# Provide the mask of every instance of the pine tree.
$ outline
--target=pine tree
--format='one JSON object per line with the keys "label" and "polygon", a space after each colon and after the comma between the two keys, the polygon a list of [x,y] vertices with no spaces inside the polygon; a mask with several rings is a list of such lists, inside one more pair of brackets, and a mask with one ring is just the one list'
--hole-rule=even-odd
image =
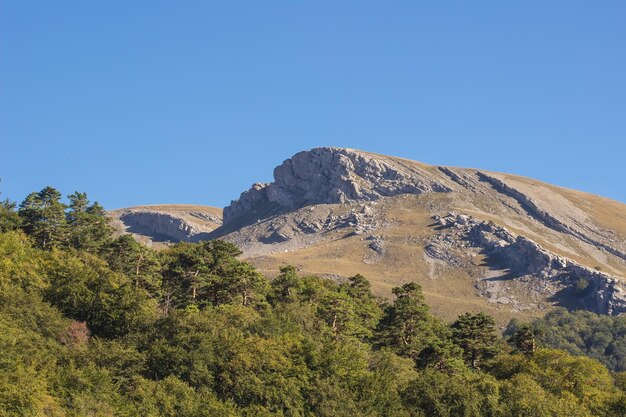
{"label": "pine tree", "polygon": [[528,325],[522,325],[514,332],[508,340],[508,343],[513,347],[516,352],[521,353],[526,355],[530,355],[534,354],[538,347],[537,342],[538,331],[534,329]]}
{"label": "pine tree", "polygon": [[61,195],[57,190],[51,187],[46,187],[39,192],[29,194],[26,198],[20,205],[18,213],[22,221],[22,229],[35,240],[38,246],[44,249],[50,249],[58,246],[65,241],[67,233],[67,227],[65,215],[66,206],[60,201]]}
{"label": "pine tree", "polygon": [[68,240],[68,244],[77,249],[88,251],[93,253],[98,251],[111,238],[112,228],[108,225],[108,221],[104,208],[95,201],[91,206],[86,193],[76,192],[68,196],[70,202],[67,217],[67,221],[70,228]]}
{"label": "pine tree", "polygon": [[302,282],[299,276],[298,276],[296,268],[292,265],[289,265],[280,267],[280,274],[271,281],[271,290],[267,300],[274,304],[293,302],[297,300],[299,293],[302,288]]}
{"label": "pine tree", "polygon": [[107,245],[105,250],[104,256],[112,270],[123,273],[133,280],[134,287],[143,289],[156,296],[160,287],[161,279],[160,275],[161,269],[161,264],[157,252],[142,244],[136,241],[132,236],[127,234],[119,237]]}
{"label": "pine tree", "polygon": [[363,275],[358,274],[349,278],[347,283],[342,286],[342,287],[352,299],[352,304],[355,316],[355,322],[354,335],[362,339],[368,339],[372,337],[376,326],[380,320],[383,314],[381,306],[382,302],[371,292],[371,284]]}
{"label": "pine tree", "polygon": [[3,200],[5,201],[0,201],[0,233],[3,233],[15,230],[19,227],[20,223],[20,218],[15,209],[17,204],[7,199]]}
{"label": "pine tree", "polygon": [[342,334],[346,333],[353,328],[355,317],[355,313],[350,298],[346,293],[330,291],[324,295],[320,301],[317,314],[331,329],[336,340]]}
{"label": "pine tree", "polygon": [[473,369],[478,369],[481,362],[494,356],[498,350],[497,339],[498,339],[495,326],[495,321],[492,317],[481,312],[477,314],[466,313],[460,316],[452,325],[452,341],[463,349],[465,362]]}
{"label": "pine tree", "polygon": [[403,356],[411,358],[418,362],[421,351],[430,343],[439,336],[438,322],[430,313],[420,286],[415,283],[408,283],[400,287],[396,287],[392,291],[396,298],[393,304],[387,307],[377,330],[378,345],[390,347]]}

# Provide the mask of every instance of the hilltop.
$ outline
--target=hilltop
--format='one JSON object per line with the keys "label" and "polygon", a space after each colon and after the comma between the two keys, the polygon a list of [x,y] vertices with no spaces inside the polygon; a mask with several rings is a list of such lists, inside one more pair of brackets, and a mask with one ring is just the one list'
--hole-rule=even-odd
{"label": "hilltop", "polygon": [[[582,308],[605,314],[618,314],[626,310],[626,295],[621,287],[626,271],[626,206],[613,200],[548,184],[527,178],[475,169],[435,166],[409,160],[350,149],[326,147],[298,153],[274,169],[274,182],[267,184],[256,183],[223,210],[223,223],[213,222],[188,238],[192,240],[220,238],[237,244],[244,252],[243,257],[267,274],[276,274],[280,265],[293,264],[301,271],[340,280],[359,272],[369,279],[376,293],[389,297],[391,288],[413,280],[421,285],[429,303],[438,315],[451,318],[464,311],[487,311],[502,320],[521,315],[537,316],[559,304],[574,309]],[[182,220],[184,216],[163,206],[160,212]],[[160,234],[163,229],[158,221],[143,226]],[[214,213],[217,220],[218,209],[209,208]],[[183,235],[175,240],[187,240]]]}

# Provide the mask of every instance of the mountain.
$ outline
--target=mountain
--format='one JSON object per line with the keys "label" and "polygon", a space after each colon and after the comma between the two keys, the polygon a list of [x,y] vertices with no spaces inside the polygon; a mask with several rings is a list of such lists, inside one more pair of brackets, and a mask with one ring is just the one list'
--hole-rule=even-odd
{"label": "mountain", "polygon": [[[239,245],[250,262],[269,275],[276,274],[280,265],[293,264],[303,272],[340,279],[359,273],[367,277],[378,294],[389,295],[391,288],[415,280],[421,285],[434,312],[449,319],[465,311],[487,311],[502,321],[515,316],[537,316],[556,305],[616,315],[626,310],[626,294],[623,280],[626,275],[626,205],[598,196],[558,187],[523,177],[474,169],[433,166],[413,161],[350,149],[325,147],[298,153],[274,169],[274,183],[255,184],[223,210],[223,224],[211,231],[216,222],[188,237],[176,233],[176,240],[224,239]],[[137,224],[167,236],[161,217],[152,214]],[[181,212],[159,210],[171,225],[184,218]],[[117,217],[126,225],[131,212]]]}

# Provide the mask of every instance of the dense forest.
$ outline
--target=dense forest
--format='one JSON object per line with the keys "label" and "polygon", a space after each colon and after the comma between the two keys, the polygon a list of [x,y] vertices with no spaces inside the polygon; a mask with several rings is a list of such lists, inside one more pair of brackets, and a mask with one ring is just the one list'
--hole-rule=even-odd
{"label": "dense forest", "polygon": [[419,285],[410,282],[393,290],[394,300],[384,300],[372,295],[367,279],[359,274],[341,282],[300,275],[294,267],[284,266],[272,281],[264,277],[249,264],[238,259],[240,252],[234,245],[221,241],[173,244],[159,252],[142,245],[129,236],[114,237],[102,207],[77,191],[64,200],[58,191],[50,187],[29,195],[19,206],[5,199],[0,205],[0,416],[435,416],[568,416],[626,416],[625,335],[624,319],[558,310],[529,324],[511,322],[504,337],[498,333],[493,317],[480,313],[465,313],[449,324],[431,315]]}

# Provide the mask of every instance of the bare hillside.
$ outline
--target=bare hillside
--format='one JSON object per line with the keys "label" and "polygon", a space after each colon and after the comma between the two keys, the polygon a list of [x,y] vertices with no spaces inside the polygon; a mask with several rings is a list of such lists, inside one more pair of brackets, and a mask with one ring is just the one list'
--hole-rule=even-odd
{"label": "bare hillside", "polygon": [[379,294],[388,295],[392,287],[407,281],[417,281],[423,286],[431,304],[442,316],[452,316],[467,310],[485,310],[503,318],[522,314],[537,315],[554,305],[588,309],[607,314],[617,314],[626,310],[626,298],[621,286],[626,273],[626,205],[593,195],[557,187],[526,178],[471,169],[431,166],[403,159],[340,148],[318,148],[295,155],[274,170],[275,182],[268,184],[256,184],[224,209],[224,225],[211,233],[210,238],[220,237],[241,245],[246,257],[265,272],[273,275],[281,264],[295,264],[302,272],[325,275],[340,279],[358,273],[367,276]]}
{"label": "bare hillside", "polygon": [[303,273],[317,274],[340,280],[360,272],[368,278],[378,294],[389,297],[391,288],[408,281],[420,282],[436,314],[451,318],[465,311],[488,311],[503,321],[515,316],[538,316],[555,305],[586,309],[606,314],[620,314],[626,310],[626,205],[598,196],[558,187],[523,177],[471,169],[432,166],[404,159],[341,148],[318,148],[296,154],[274,169],[274,182],[267,184],[256,183],[222,211],[216,208],[197,206],[148,206],[117,210],[110,213],[119,230],[134,233],[147,242],[190,241],[219,238],[239,244],[247,259],[268,275],[275,275],[281,265],[294,264]]}

